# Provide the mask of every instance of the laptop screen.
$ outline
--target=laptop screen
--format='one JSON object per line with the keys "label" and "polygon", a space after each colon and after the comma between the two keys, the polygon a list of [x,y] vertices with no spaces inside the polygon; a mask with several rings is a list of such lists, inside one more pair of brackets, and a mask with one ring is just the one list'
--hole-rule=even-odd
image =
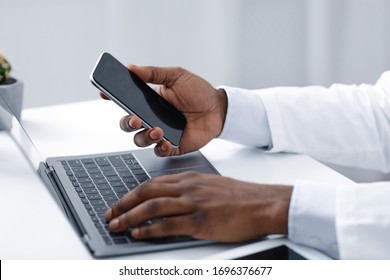
{"label": "laptop screen", "polygon": [[28,161],[35,171],[38,170],[40,163],[44,161],[43,158],[38,151],[24,128],[18,120],[13,112],[6,99],[0,94],[0,130],[6,130],[14,141],[19,147]]}

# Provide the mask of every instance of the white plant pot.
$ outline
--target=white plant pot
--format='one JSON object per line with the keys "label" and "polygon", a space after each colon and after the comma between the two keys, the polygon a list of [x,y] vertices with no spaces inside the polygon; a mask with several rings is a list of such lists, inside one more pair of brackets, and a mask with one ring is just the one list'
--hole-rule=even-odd
{"label": "white plant pot", "polygon": [[[0,95],[2,96],[9,106],[9,109],[4,103],[0,97],[0,105],[9,112],[16,116],[16,118],[20,121],[21,117],[23,98],[23,82],[17,79],[13,79],[15,82],[3,85],[0,85]],[[5,115],[1,114],[0,117],[1,118],[0,123],[0,130],[5,130],[5,129],[9,130],[11,126],[11,119]]]}

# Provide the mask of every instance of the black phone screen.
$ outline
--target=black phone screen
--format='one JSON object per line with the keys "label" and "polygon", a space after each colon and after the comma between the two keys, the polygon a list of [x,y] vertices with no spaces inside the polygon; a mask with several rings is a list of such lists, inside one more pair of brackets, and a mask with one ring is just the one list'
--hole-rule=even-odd
{"label": "black phone screen", "polygon": [[238,260],[306,260],[306,258],[305,258],[285,245],[283,245],[263,251],[254,253],[249,255],[236,258]]}
{"label": "black phone screen", "polygon": [[179,146],[181,136],[186,124],[185,116],[138,77],[111,55],[107,53],[103,53],[92,74],[92,79],[102,91],[112,96],[114,101],[119,102],[123,109],[140,117],[145,124],[150,127],[160,127],[164,133],[164,137],[175,146]]}

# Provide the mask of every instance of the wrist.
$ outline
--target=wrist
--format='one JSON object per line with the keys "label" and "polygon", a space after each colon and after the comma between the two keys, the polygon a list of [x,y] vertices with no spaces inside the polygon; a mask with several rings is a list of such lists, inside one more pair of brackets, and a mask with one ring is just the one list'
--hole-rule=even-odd
{"label": "wrist", "polygon": [[288,225],[289,209],[293,187],[291,186],[276,185],[270,187],[273,189],[272,202],[272,206],[269,213],[269,221],[270,223],[268,227],[269,232],[266,234],[288,234]]}
{"label": "wrist", "polygon": [[215,137],[217,137],[221,134],[225,123],[227,111],[228,102],[227,95],[224,89],[216,89],[217,105],[217,117],[220,122],[218,126],[217,131]]}

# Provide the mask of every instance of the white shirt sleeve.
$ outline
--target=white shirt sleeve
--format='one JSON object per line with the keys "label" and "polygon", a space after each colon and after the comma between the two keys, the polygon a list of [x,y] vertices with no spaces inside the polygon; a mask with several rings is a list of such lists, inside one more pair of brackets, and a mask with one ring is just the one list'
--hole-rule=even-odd
{"label": "white shirt sleeve", "polygon": [[271,135],[265,108],[260,96],[252,93],[252,91],[243,89],[228,87],[222,87],[226,92],[228,99],[228,108],[223,130],[219,137],[219,138],[251,146],[260,147],[270,147],[271,141]]}
{"label": "white shirt sleeve", "polygon": [[[335,84],[328,88],[314,86],[301,88],[289,87],[282,87],[259,90],[246,90],[224,87],[228,97],[228,108],[225,125],[220,137],[240,143],[260,147],[269,147],[272,152],[290,152],[306,154],[322,161],[349,166],[379,170],[385,172],[390,171],[390,71],[384,73],[375,85],[345,85]],[[390,189],[390,182],[374,185],[363,184],[348,186],[338,186],[326,185],[316,182],[297,182],[294,187],[289,212],[289,238],[296,242],[308,245],[323,251],[332,257],[351,258],[390,258]]]}
{"label": "white shirt sleeve", "polygon": [[345,259],[390,259],[390,182],[373,183],[344,186],[337,189],[336,212],[336,228],[339,247],[340,258]]}
{"label": "white shirt sleeve", "polygon": [[328,88],[316,86],[300,87],[280,87],[257,90],[246,90],[235,88],[223,87],[228,94],[228,110],[224,128],[220,137],[244,144],[261,147],[272,147],[270,152],[289,152],[306,154],[318,160],[339,165],[378,170],[384,172],[390,172],[390,139],[390,129],[388,129],[390,121],[390,71],[384,73],[374,85],[363,84],[359,85],[350,85],[334,84]]}
{"label": "white shirt sleeve", "polygon": [[317,249],[334,258],[339,257],[336,233],[336,223],[335,219],[336,207],[336,200],[337,186],[329,184],[323,184],[316,182],[295,182],[290,204],[288,224],[288,235],[291,240],[297,243],[303,244]]}

